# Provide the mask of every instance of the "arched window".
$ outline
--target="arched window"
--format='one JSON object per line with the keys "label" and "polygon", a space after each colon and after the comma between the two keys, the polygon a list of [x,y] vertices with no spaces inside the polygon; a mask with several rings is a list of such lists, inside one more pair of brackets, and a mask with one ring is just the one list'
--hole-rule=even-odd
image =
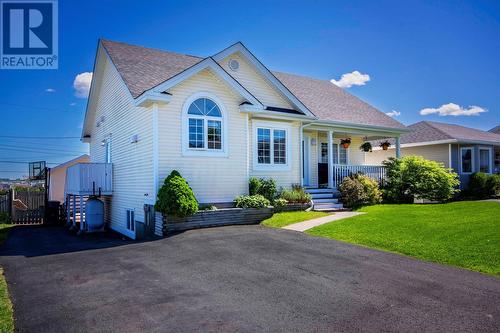
{"label": "arched window", "polygon": [[223,146],[223,118],[222,113],[219,107],[215,102],[208,98],[203,97],[195,100],[190,104],[187,112],[188,122],[188,149],[213,150],[222,150]]}

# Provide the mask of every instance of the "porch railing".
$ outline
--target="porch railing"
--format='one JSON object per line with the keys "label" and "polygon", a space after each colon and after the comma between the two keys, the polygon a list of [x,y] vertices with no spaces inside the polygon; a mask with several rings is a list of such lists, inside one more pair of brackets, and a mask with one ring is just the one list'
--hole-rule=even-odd
{"label": "porch railing", "polygon": [[333,185],[335,189],[342,183],[343,179],[351,175],[352,174],[361,173],[367,176],[380,183],[383,183],[386,175],[386,171],[384,166],[376,165],[351,165],[333,164]]}

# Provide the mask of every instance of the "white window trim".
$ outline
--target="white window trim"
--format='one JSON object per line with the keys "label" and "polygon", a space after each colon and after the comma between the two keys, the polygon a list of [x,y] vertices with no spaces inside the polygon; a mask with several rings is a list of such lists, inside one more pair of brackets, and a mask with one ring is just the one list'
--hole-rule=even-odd
{"label": "white window trim", "polygon": [[[291,126],[284,124],[272,122],[265,122],[257,121],[253,123],[253,170],[283,171],[291,170],[291,143],[290,139],[291,135]],[[258,129],[260,128],[269,129],[271,132],[271,156],[270,154],[271,164],[264,164],[258,163]],[[274,130],[281,130],[285,131],[286,145],[286,164],[274,164],[274,146],[273,142],[274,134]]]}
{"label": "white window trim", "polygon": [[[223,157],[228,157],[228,140],[229,142],[228,133],[228,114],[221,100],[214,94],[207,92],[197,92],[186,99],[183,105],[182,114],[182,127],[181,134],[182,156]],[[208,143],[208,121],[204,121],[204,148],[189,148],[189,118],[221,121],[222,131],[221,130],[222,138],[222,142],[221,149],[207,149]],[[206,98],[211,100],[217,104],[222,115],[223,118],[206,116],[188,115],[188,109],[193,102],[200,98]]]}
{"label": "white window trim", "polygon": [[478,148],[478,155],[479,153],[478,160],[479,170],[478,170],[479,172],[481,167],[480,162],[481,164],[480,157],[481,159],[480,151],[483,150],[488,150],[489,152],[489,171],[486,173],[491,174],[493,171],[494,155],[492,160],[492,148],[490,147],[481,146],[479,147]]}
{"label": "white window trim", "polygon": [[[475,168],[474,157],[474,147],[460,147],[460,161],[459,166],[460,174],[465,174],[465,175],[474,173]],[[462,156],[463,156],[462,151],[465,150],[471,150],[471,172],[464,172],[462,169],[463,165]]]}

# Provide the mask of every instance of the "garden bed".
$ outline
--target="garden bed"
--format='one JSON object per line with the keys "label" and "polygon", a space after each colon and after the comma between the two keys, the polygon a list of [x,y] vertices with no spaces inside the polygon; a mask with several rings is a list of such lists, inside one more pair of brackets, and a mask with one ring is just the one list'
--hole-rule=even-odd
{"label": "garden bed", "polygon": [[257,224],[273,215],[274,211],[273,207],[268,207],[264,208],[231,208],[209,211],[201,211],[191,216],[183,218],[168,216],[164,216],[163,222],[164,232],[168,234],[170,232],[201,228],[234,225]]}

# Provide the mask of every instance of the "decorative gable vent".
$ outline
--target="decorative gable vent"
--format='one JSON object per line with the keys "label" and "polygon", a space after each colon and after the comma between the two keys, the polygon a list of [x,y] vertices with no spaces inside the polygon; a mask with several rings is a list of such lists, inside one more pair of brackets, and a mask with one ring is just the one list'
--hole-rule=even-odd
{"label": "decorative gable vent", "polygon": [[234,59],[230,59],[232,60],[229,60],[228,64],[229,68],[233,71],[237,71],[239,68],[239,62],[236,60]]}

